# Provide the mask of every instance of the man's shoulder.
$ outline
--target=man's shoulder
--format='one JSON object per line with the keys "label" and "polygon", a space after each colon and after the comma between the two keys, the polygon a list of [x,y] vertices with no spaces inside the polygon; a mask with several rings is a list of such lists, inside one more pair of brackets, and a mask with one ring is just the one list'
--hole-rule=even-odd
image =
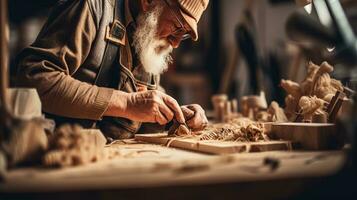
{"label": "man's shoulder", "polygon": [[110,7],[113,8],[115,4],[115,1],[117,0],[85,0],[89,5],[93,12],[98,12],[103,13],[103,11],[104,11],[106,7]]}
{"label": "man's shoulder", "polygon": [[94,19],[97,27],[99,27],[99,24],[105,12],[112,11],[114,11],[113,10],[115,3],[116,0],[85,0],[88,4],[89,8]]}

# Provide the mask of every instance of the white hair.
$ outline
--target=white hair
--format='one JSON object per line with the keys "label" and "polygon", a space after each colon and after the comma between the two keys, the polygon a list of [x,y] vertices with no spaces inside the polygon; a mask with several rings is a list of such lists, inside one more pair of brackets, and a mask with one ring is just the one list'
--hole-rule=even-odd
{"label": "white hair", "polygon": [[137,21],[137,28],[133,36],[133,45],[138,56],[146,72],[151,73],[157,75],[164,73],[168,68],[169,64],[172,63],[172,59],[171,55],[173,48],[167,40],[163,39],[159,39],[157,35],[158,19],[162,12],[163,7],[159,5],[154,9],[146,13],[139,15]]}

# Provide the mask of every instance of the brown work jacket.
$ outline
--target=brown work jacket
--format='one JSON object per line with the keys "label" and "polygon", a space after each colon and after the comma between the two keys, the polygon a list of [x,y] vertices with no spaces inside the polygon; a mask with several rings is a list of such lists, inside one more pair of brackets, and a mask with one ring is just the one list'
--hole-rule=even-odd
{"label": "brown work jacket", "polygon": [[52,11],[46,23],[34,43],[22,51],[17,60],[18,73],[17,78],[17,87],[31,87],[36,88],[42,101],[43,109],[47,117],[54,119],[58,125],[65,123],[77,123],[87,128],[99,127],[108,136],[115,138],[130,138],[142,127],[140,123],[120,118],[103,117],[114,90],[118,89],[127,92],[136,92],[143,87],[153,91],[158,88],[159,77],[146,73],[140,65],[133,66],[135,62],[130,45],[131,31],[125,31],[126,37],[124,44],[119,44],[116,61],[112,66],[113,76],[108,78],[108,87],[102,87],[96,86],[96,81],[104,55],[104,50],[109,42],[106,38],[106,28],[114,22],[116,2],[120,7],[119,11],[125,19],[121,19],[120,23],[126,28],[130,27],[135,29],[135,23],[131,15],[127,0],[61,0]]}

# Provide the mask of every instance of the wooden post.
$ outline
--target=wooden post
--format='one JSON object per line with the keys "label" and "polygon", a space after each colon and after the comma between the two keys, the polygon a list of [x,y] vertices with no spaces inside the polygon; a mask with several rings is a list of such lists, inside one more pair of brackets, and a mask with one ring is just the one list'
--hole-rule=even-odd
{"label": "wooden post", "polygon": [[9,32],[7,18],[7,0],[1,0],[0,3],[0,115],[2,119],[1,119],[3,122],[4,117],[9,116],[9,104],[7,92],[8,84],[8,52]]}
{"label": "wooden post", "polygon": [[7,92],[8,84],[8,44],[9,38],[8,30],[9,32],[7,21],[7,0],[1,0],[0,3],[0,143],[5,137],[5,127],[9,127],[8,126],[11,122],[11,117],[9,108],[9,104]]}
{"label": "wooden post", "polygon": [[[0,3],[0,146],[5,136],[5,129],[7,122],[7,116],[9,115],[8,108],[8,102],[6,98],[7,96],[6,91],[8,78],[7,74],[8,72],[7,67],[8,59],[7,50],[8,39],[6,35],[7,21],[7,0],[1,0]],[[7,160],[4,152],[0,148],[0,182],[5,176],[7,169]]]}

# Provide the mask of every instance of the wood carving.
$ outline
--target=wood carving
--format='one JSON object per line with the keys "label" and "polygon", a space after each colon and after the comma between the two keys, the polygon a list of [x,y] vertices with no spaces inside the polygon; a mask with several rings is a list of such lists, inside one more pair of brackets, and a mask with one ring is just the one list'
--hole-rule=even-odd
{"label": "wood carving", "polygon": [[241,106],[242,110],[241,110],[244,117],[246,117],[252,120],[257,120],[257,115],[262,111],[266,110],[267,108],[267,103],[266,99],[265,94],[264,92],[261,92],[260,96],[246,96],[241,99]]}
{"label": "wood carving", "polygon": [[172,126],[170,128],[168,134],[170,136],[184,136],[191,135],[191,130],[186,126],[188,125],[183,124],[179,124],[175,119],[174,122]]}
{"label": "wood carving", "polygon": [[296,111],[298,108],[298,99],[294,98],[293,96],[289,94],[285,99],[285,113],[289,120],[290,121],[294,121],[294,120],[296,117]]}
{"label": "wood carving", "polygon": [[320,67],[312,62],[309,62],[308,66],[307,67],[307,75],[306,77],[301,84],[302,91],[304,95],[309,95],[311,90],[312,90],[314,79],[317,72],[319,68]]}
{"label": "wood carving", "polygon": [[284,109],[281,108],[277,102],[273,101],[270,105],[268,109],[265,111],[261,111],[255,116],[256,121],[263,122],[288,122],[288,119],[286,115],[285,114]]}
{"label": "wood carving", "polygon": [[[319,66],[310,61],[307,67],[307,74],[305,78],[300,84],[289,80],[281,80],[281,87],[286,91],[287,95],[285,99],[285,106],[284,111],[276,102],[272,102],[268,109],[266,104],[265,94],[262,92],[260,96],[245,96],[241,98],[241,112],[244,118],[245,117],[255,121],[266,122],[303,122],[311,122],[322,123],[334,121],[335,117],[330,117],[331,113],[337,114],[337,111],[331,112],[327,111],[328,103],[337,104],[332,101],[337,92],[342,92],[346,90],[343,86],[341,82],[330,77],[330,73],[332,73],[334,69],[329,63],[324,62]],[[227,95],[217,95],[212,98],[215,110],[217,122],[229,122],[233,119],[241,117],[237,112],[237,100],[229,101]],[[335,108],[340,108],[341,101],[341,97]]]}
{"label": "wood carving", "polygon": [[326,116],[325,119],[327,119],[327,114],[323,109],[326,102],[324,100],[320,99],[315,96],[312,97],[302,96],[299,102],[300,109],[301,107],[303,117],[305,122],[313,122],[313,116],[315,115],[322,116],[320,115]]}
{"label": "wood carving", "polygon": [[212,103],[214,108],[215,118],[218,121],[223,121],[223,114],[224,104],[227,100],[228,102],[228,96],[224,94],[220,94],[218,95],[214,95],[212,98]]}
{"label": "wood carving", "polygon": [[104,148],[106,141],[104,137],[99,131],[93,132],[83,130],[80,126],[74,125],[65,125],[60,127],[50,139],[50,150],[43,158],[43,164],[46,166],[53,166],[66,167],[86,164],[94,162],[108,158],[111,155],[107,155]]}
{"label": "wood carving", "polygon": [[303,117],[303,121],[308,122],[325,122],[329,118],[324,106],[329,103],[338,91],[343,93],[344,88],[341,82],[330,77],[330,73],[332,73],[334,69],[328,62],[324,62],[319,66],[311,62],[307,66],[307,75],[301,84],[287,80],[282,80],[281,85],[283,89],[287,92],[287,96],[285,99],[286,108],[285,106],[285,112],[290,122],[291,121],[302,121],[298,117],[300,113]]}
{"label": "wood carving", "polygon": [[293,98],[298,99],[303,95],[303,92],[300,85],[298,83],[288,80],[282,80],[281,82],[281,86],[287,93],[293,97]]}
{"label": "wood carving", "polygon": [[286,116],[284,111],[279,105],[277,102],[273,101],[269,107],[267,112],[270,114],[270,119],[269,117],[268,121],[273,122],[288,122],[288,120],[287,116]]}
{"label": "wood carving", "polygon": [[281,86],[287,93],[287,95],[285,99],[285,110],[286,114],[289,119],[289,121],[293,121],[294,117],[295,119],[296,114],[295,114],[298,107],[299,100],[303,94],[303,92],[300,85],[298,83],[288,80],[282,80],[281,82]]}
{"label": "wood carving", "polygon": [[324,100],[328,102],[330,102],[332,98],[336,93],[338,91],[345,91],[341,82],[331,78],[329,74],[333,71],[333,67],[326,62],[324,62],[316,74],[313,86],[313,89],[311,93],[316,95],[319,98]]}
{"label": "wood carving", "polygon": [[228,96],[226,95],[214,95],[212,98],[213,108],[214,106],[215,120],[218,122],[228,122],[230,119],[239,117],[240,115],[238,112],[238,103],[237,99],[233,99],[230,101],[228,100]]}

